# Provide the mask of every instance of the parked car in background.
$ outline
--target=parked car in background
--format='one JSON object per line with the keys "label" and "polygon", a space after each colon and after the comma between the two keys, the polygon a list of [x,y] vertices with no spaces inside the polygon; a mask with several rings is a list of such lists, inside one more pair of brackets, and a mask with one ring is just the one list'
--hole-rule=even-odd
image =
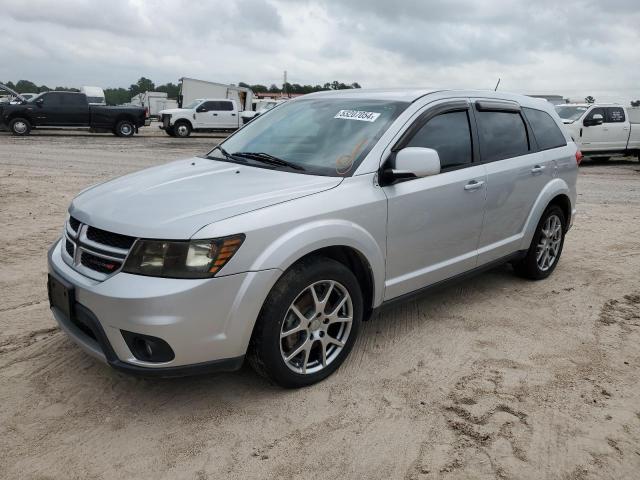
{"label": "parked car in background", "polygon": [[207,132],[236,130],[243,124],[236,101],[227,99],[211,99],[203,98],[194,100],[183,108],[163,110],[159,112],[161,124],[159,128],[164,130],[168,135],[178,137],[187,137],[193,132]]}
{"label": "parked car in background", "polygon": [[87,352],[121,370],[147,375],[166,376],[240,368],[246,355],[255,369],[281,385],[294,388],[318,382],[336,370],[352,350],[362,321],[379,308],[441,284],[510,261],[519,275],[536,280],[548,277],[558,265],[565,237],[575,217],[577,166],[581,155],[548,101],[494,91],[352,90],[316,93],[292,100],[246,125],[204,156],[186,159],[134,173],[84,190],[72,201],[62,235],[49,252],[49,296],[53,314],[63,330]]}
{"label": "parked car in background", "polygon": [[242,111],[241,116],[244,124],[266,112],[278,105],[285,102],[287,100],[258,100],[254,105],[254,110],[248,111]]}
{"label": "parked car in background", "polygon": [[640,120],[637,115],[630,115],[632,110],[617,104],[571,104],[559,105],[555,108],[570,134],[584,155],[601,157],[615,154],[636,155],[640,158]]}
{"label": "parked car in background", "polygon": [[33,98],[39,94],[37,93],[22,93],[19,95],[23,98],[21,99],[17,98],[13,98],[10,103],[14,103],[15,104],[20,103],[25,100],[29,100]]}
{"label": "parked car in background", "polygon": [[106,105],[105,95],[103,90],[101,87],[89,86],[84,86],[80,88],[80,92],[86,95],[88,104],[91,105]]}
{"label": "parked car in background", "polygon": [[0,105],[0,127],[3,126],[15,135],[28,135],[33,128],[87,128],[93,131],[109,131],[118,136],[125,137],[133,136],[145,122],[145,110],[138,107],[118,107],[89,105],[85,94],[76,92],[51,91],[40,94],[28,101],[22,100],[20,104]]}

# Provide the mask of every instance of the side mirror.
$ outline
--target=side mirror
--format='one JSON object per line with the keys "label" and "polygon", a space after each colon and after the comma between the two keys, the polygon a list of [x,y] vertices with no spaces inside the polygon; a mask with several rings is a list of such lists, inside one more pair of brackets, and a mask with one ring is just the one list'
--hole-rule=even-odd
{"label": "side mirror", "polygon": [[604,117],[600,114],[595,114],[589,119],[585,119],[583,123],[585,127],[586,126],[594,126],[601,125],[604,121]]}
{"label": "side mirror", "polygon": [[397,180],[418,178],[440,174],[441,168],[439,156],[436,150],[428,148],[416,147],[406,147],[395,154],[395,168],[387,168],[382,171],[381,180],[381,185],[388,185]]}
{"label": "side mirror", "polygon": [[42,107],[42,106],[44,103],[44,98],[41,98],[37,99],[35,103],[38,107]]}
{"label": "side mirror", "polygon": [[206,107],[203,106],[199,106],[196,110],[197,113],[203,113],[207,111]]}

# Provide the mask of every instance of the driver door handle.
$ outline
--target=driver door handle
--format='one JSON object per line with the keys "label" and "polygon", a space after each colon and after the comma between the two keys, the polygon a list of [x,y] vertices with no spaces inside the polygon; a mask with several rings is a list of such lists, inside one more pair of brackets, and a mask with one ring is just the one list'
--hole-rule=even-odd
{"label": "driver door handle", "polygon": [[464,190],[469,191],[474,191],[479,189],[483,186],[485,182],[481,180],[481,181],[472,180],[464,186]]}
{"label": "driver door handle", "polygon": [[540,173],[544,171],[546,167],[544,166],[539,165],[535,165],[531,170],[531,173],[536,174],[536,173]]}

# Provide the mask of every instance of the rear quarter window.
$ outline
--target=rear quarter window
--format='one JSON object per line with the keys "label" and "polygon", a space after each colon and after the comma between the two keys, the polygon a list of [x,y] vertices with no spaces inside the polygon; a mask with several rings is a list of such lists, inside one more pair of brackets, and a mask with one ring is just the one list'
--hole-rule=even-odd
{"label": "rear quarter window", "polygon": [[523,108],[523,111],[533,131],[539,150],[546,150],[566,146],[567,144],[563,134],[557,124],[549,114],[540,110],[529,108]]}

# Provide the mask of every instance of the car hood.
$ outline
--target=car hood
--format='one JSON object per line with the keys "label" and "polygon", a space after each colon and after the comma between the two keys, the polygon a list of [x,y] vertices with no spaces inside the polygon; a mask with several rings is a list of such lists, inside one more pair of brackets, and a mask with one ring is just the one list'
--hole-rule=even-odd
{"label": "car hood", "polygon": [[253,167],[195,157],[147,169],[91,187],[79,194],[73,201],[68,212],[82,222],[108,231],[138,237],[165,239],[188,239],[204,226],[227,218],[330,189],[340,184],[343,178],[317,176]]}
{"label": "car hood", "polygon": [[176,114],[174,115],[188,113],[193,111],[194,110],[179,108],[175,108],[173,109],[167,109],[159,111],[158,115],[167,114]]}

